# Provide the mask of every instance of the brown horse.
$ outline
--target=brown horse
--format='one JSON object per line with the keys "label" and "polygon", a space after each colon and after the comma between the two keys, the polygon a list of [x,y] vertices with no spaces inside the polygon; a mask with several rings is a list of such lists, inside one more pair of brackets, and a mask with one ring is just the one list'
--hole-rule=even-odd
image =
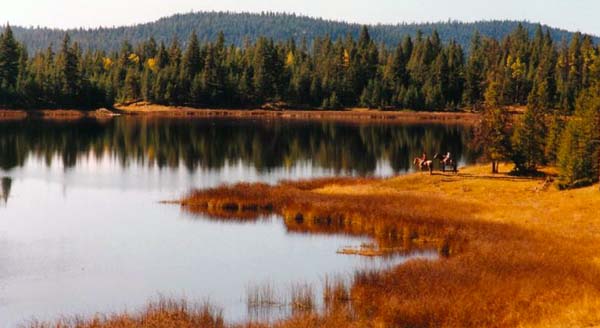
{"label": "brown horse", "polygon": [[431,176],[433,173],[433,161],[429,160],[427,160],[425,156],[423,157],[416,157],[413,162],[413,165],[419,170],[424,171],[428,170]]}
{"label": "brown horse", "polygon": [[452,172],[456,173],[458,172],[456,159],[455,161],[449,153],[445,156],[441,155],[437,152],[434,157],[435,160],[439,160],[443,172],[446,172],[446,167],[449,167],[448,166],[452,168]]}

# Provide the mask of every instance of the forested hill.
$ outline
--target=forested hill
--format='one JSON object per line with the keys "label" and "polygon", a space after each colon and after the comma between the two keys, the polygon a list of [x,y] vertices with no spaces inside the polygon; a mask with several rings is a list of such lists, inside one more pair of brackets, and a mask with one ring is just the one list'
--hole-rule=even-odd
{"label": "forested hill", "polygon": [[[219,32],[223,31],[228,42],[241,46],[246,38],[253,42],[259,36],[265,36],[278,41],[286,40],[292,37],[299,41],[305,37],[310,41],[318,36],[331,35],[334,39],[345,36],[350,33],[357,39],[362,25],[287,14],[266,13],[262,14],[215,12],[197,12],[199,13],[180,14],[164,18],[154,22],[124,27],[68,30],[72,40],[78,42],[83,49],[104,50],[111,51],[119,49],[123,41],[127,40],[135,44],[153,37],[158,41],[170,42],[174,36],[183,42],[187,41],[191,31],[195,30],[201,41],[213,41]],[[376,25],[369,27],[374,40],[378,43],[382,42],[389,46],[395,46],[407,34],[414,36],[419,30],[428,35],[434,30],[438,31],[442,41],[456,40],[463,48],[468,50],[470,41],[475,31],[479,31],[482,35],[500,39],[507,35],[521,23],[533,35],[537,24],[527,22],[509,21],[483,21],[474,23],[448,22],[416,24]],[[31,53],[46,48],[50,45],[59,45],[66,31],[58,29],[13,27],[17,39],[23,42]],[[549,28],[554,40],[570,39],[572,33],[561,29]],[[398,20],[403,20],[399,15]]]}

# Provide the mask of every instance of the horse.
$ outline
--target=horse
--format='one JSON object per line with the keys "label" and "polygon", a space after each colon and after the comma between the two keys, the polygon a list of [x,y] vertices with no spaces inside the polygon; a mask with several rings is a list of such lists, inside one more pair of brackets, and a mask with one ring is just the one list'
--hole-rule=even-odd
{"label": "horse", "polygon": [[418,169],[422,171],[428,170],[431,176],[433,173],[433,162],[432,160],[428,160],[420,157],[416,157],[413,162],[413,165]]}
{"label": "horse", "polygon": [[456,173],[458,172],[457,165],[457,163],[451,156],[449,152],[446,156],[441,155],[437,152],[433,158],[440,161],[440,165],[444,174],[446,171],[446,167],[451,167],[453,172]]}

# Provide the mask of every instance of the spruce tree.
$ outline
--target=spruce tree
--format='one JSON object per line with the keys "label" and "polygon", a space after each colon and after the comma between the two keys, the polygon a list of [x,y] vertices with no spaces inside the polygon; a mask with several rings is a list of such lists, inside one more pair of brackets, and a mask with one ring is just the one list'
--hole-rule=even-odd
{"label": "spruce tree", "polygon": [[71,47],[71,42],[69,34],[65,34],[57,61],[57,66],[61,96],[64,104],[70,106],[74,106],[78,104],[81,81],[79,70],[79,59],[74,48]]}
{"label": "spruce tree", "polygon": [[4,31],[0,37],[0,103],[8,102],[15,92],[16,85],[19,72],[19,45],[15,39],[10,25],[6,25]]}
{"label": "spruce tree", "polygon": [[546,135],[546,127],[544,123],[544,116],[539,109],[529,105],[521,120],[517,125],[512,138],[512,158],[515,165],[515,171],[519,174],[527,174],[534,173],[540,164],[544,164],[545,158],[544,147]]}
{"label": "spruce tree", "polygon": [[559,147],[563,136],[563,132],[565,128],[565,122],[562,116],[556,111],[555,111],[548,126],[548,130],[545,143],[545,158],[548,163],[552,164],[556,164],[558,156]]}
{"label": "spruce tree", "polygon": [[598,120],[598,115],[600,115],[600,85],[597,85],[585,90],[578,98],[576,105],[576,111],[574,117],[569,120],[564,131],[558,155],[558,162],[560,170],[559,179],[559,187],[563,188],[578,187],[588,185],[598,180],[598,146],[596,143],[600,135]]}
{"label": "spruce tree", "polygon": [[500,161],[507,159],[510,153],[510,116],[507,110],[501,103],[501,84],[498,77],[500,74],[496,72],[489,75],[488,87],[485,93],[485,108],[481,122],[477,132],[475,142],[479,147],[483,149],[484,155],[491,163],[492,167],[492,173],[498,173]]}
{"label": "spruce tree", "polygon": [[193,80],[198,73],[200,72],[201,68],[201,63],[199,43],[195,30],[190,36],[187,47],[183,55],[182,64],[182,73],[183,77],[189,81]]}

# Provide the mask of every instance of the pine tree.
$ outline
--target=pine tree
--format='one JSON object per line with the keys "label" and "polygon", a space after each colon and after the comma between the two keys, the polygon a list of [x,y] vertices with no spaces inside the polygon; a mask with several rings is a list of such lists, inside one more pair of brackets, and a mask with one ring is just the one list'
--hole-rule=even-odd
{"label": "pine tree", "polygon": [[155,56],[156,66],[158,70],[164,69],[169,63],[169,56],[168,52],[164,43],[161,43]]}
{"label": "pine tree", "polygon": [[558,161],[560,170],[559,179],[560,177],[559,187],[564,188],[576,187],[588,185],[598,180],[598,147],[594,142],[600,135],[598,121],[598,115],[600,115],[600,85],[597,85],[582,92],[577,101],[575,115],[568,122],[563,135],[558,155]]}
{"label": "pine tree", "polygon": [[136,70],[130,68],[127,72],[126,77],[124,83],[124,89],[123,102],[130,102],[139,100],[141,97],[141,85],[139,77]]}
{"label": "pine tree", "polygon": [[4,31],[0,37],[0,104],[3,103],[10,102],[14,96],[17,81],[17,77],[19,73],[19,45],[15,39],[10,25],[6,25]]}
{"label": "pine tree", "polygon": [[512,158],[515,165],[515,172],[522,174],[527,174],[535,172],[538,166],[544,163],[545,159],[545,154],[544,150],[546,134],[546,127],[544,123],[544,117],[540,110],[533,107],[529,106],[525,112],[521,120],[515,130],[512,139]]}
{"label": "pine tree", "polygon": [[255,47],[253,65],[253,73],[254,80],[253,85],[257,100],[262,103],[271,100],[276,97],[275,92],[276,73],[279,65],[272,42],[264,38],[259,38]]}
{"label": "pine tree", "polygon": [[183,77],[189,81],[192,81],[195,77],[201,70],[201,63],[199,43],[195,30],[190,36],[187,47],[183,55],[182,64],[182,73]]}
{"label": "pine tree", "polygon": [[498,73],[491,73],[488,82],[488,87],[485,93],[485,108],[481,122],[475,140],[476,145],[483,149],[484,155],[492,163],[492,173],[498,173],[499,166],[499,162],[506,159],[510,153],[510,117],[506,108],[501,105],[501,84],[498,80]]}
{"label": "pine tree", "polygon": [[463,97],[465,81],[464,74],[464,54],[462,48],[455,42],[451,42],[446,51],[447,67],[447,76],[443,82],[443,89],[445,101],[445,108],[451,108],[458,109],[461,103]]}
{"label": "pine tree", "polygon": [[411,48],[410,43],[411,43],[410,38],[407,38],[407,41],[405,41],[405,45],[399,44],[398,45],[395,52],[393,56],[391,67],[391,72],[393,75],[393,81],[396,87],[405,86],[410,82],[410,77],[406,68],[410,54],[408,54],[409,50],[404,48]]}
{"label": "pine tree", "polygon": [[483,105],[486,78],[485,73],[485,62],[486,54],[482,44],[480,35],[477,31],[472,39],[470,50],[471,52],[465,70],[465,88],[463,98],[466,105],[471,106],[475,109],[479,109]]}
{"label": "pine tree", "polygon": [[550,122],[548,126],[548,131],[545,142],[546,146],[545,151],[545,158],[548,163],[552,164],[556,164],[559,149],[565,127],[565,123],[563,118],[559,115],[558,111],[555,111]]}
{"label": "pine tree", "polygon": [[66,33],[62,43],[61,50],[57,59],[58,80],[62,97],[63,103],[70,106],[77,106],[79,99],[78,99],[80,92],[81,78],[79,70],[79,59],[76,51],[71,45],[70,36]]}

